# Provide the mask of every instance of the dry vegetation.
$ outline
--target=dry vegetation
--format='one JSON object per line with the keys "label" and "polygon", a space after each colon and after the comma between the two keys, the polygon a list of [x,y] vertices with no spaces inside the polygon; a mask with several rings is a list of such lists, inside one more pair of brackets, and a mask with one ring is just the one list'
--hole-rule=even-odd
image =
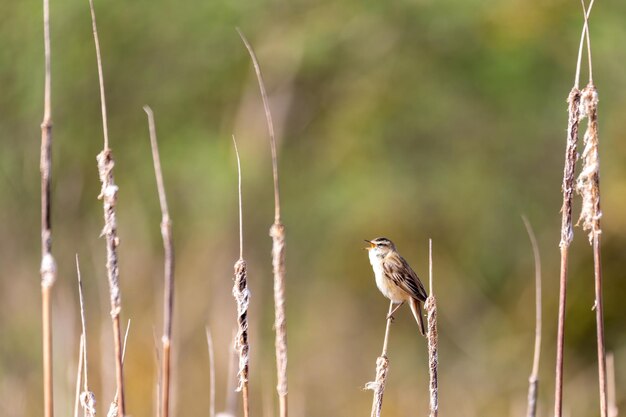
{"label": "dry vegetation", "polygon": [[[588,233],[594,256],[595,305],[601,417],[617,416],[612,355],[609,361],[608,378],[604,341],[601,258],[601,227],[598,124],[598,94],[592,80],[591,45],[587,20],[594,1],[584,11],[584,22],[574,85],[568,97],[568,117],[563,184],[562,222],[560,248],[561,258],[554,410],[555,417],[561,417],[563,413],[564,348],[569,246],[573,239],[572,211],[574,191],[582,195],[582,210],[579,222]],[[106,246],[106,262],[115,353],[116,393],[108,413],[110,417],[127,415],[125,408],[123,362],[126,337],[122,338],[120,315],[122,310],[118,256],[119,238],[117,232],[116,208],[118,191],[113,175],[114,161],[109,143],[103,70],[93,1],[89,0],[99,79],[104,146],[97,158],[104,212],[104,226],[102,232]],[[48,1],[44,0],[45,83],[41,149],[42,324],[44,407],[46,417],[53,417],[52,348],[52,316],[50,296],[56,276],[56,267],[51,251],[50,197],[51,137],[52,127],[50,83],[50,45]],[[275,217],[270,229],[274,280],[276,380],[280,417],[287,417],[287,347],[285,291],[285,228],[281,220],[276,140],[268,98],[258,60],[251,45],[243,34],[238,32],[250,55],[258,82],[267,122],[273,172]],[[152,110],[146,106],[153,160],[162,217],[160,225],[164,249],[163,331],[161,349],[156,352],[161,361],[158,382],[158,416],[168,417],[171,411],[172,371],[171,355],[174,296],[174,255],[171,220],[168,208]],[[235,265],[233,294],[236,302],[238,330],[234,341],[239,360],[237,391],[242,391],[244,417],[250,415],[248,309],[250,297],[246,263],[243,258],[243,209],[239,152],[233,136],[238,168],[239,222],[240,256]],[[430,417],[436,417],[439,409],[437,303],[433,290],[432,241],[429,253],[430,295],[425,303],[428,323],[427,342],[428,346]],[[88,387],[87,337],[82,283],[77,257],[76,261],[80,299],[82,332],[80,339],[74,415],[78,416],[79,404],[85,416],[94,416],[96,412],[95,394]],[[524,218],[535,260],[536,300],[536,321],[534,358],[529,383],[527,417],[537,416],[539,359],[541,342],[541,270],[538,245],[529,222]],[[371,417],[381,417],[383,396],[390,368],[388,350],[392,316],[387,319],[382,351],[376,362],[376,377],[365,388],[374,390]],[[211,370],[210,385],[211,416],[215,415],[215,385],[213,341],[207,328],[207,338]],[[587,46],[589,65],[589,82],[585,88],[579,89],[580,60],[585,42]],[[583,165],[577,178],[579,124],[585,119],[587,123],[584,139]]]}

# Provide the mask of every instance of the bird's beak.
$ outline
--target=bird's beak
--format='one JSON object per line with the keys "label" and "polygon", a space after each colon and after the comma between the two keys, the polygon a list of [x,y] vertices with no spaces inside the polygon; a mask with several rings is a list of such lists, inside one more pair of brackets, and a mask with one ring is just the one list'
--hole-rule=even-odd
{"label": "bird's beak", "polygon": [[363,240],[368,243],[369,243],[370,246],[369,247],[365,247],[364,250],[369,250],[375,247],[375,244],[368,240]]}

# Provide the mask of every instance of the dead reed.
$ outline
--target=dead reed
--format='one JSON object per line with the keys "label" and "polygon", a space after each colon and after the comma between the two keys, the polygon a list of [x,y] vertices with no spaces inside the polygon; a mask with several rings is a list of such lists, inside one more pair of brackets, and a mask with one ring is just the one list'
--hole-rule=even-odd
{"label": "dead reed", "polygon": [[244,417],[249,417],[249,392],[248,388],[249,372],[249,352],[248,329],[248,311],[250,295],[247,282],[247,266],[243,256],[243,234],[241,174],[241,165],[235,137],[233,135],[233,142],[237,158],[238,176],[239,223],[240,256],[234,265],[234,284],[232,292],[237,304],[237,316],[238,330],[235,339],[235,349],[237,350],[239,358],[238,384],[237,391],[242,391],[243,403],[243,411]]}
{"label": "dead reed", "polygon": [[160,400],[161,398],[160,408],[161,406],[160,416],[165,417],[169,417],[171,366],[171,345],[172,319],[174,296],[174,251],[172,235],[172,225],[167,203],[161,166],[153,112],[149,106],[144,106],[148,119],[151,148],[159,199],[162,215],[162,219],[160,225],[164,249],[164,284],[163,323],[161,377],[162,377]]}
{"label": "dead reed", "polygon": [[76,379],[75,396],[74,411],[73,416],[78,417],[79,407],[80,403],[81,385],[82,380],[81,376],[82,376],[84,349],[84,344],[82,334],[79,340],[79,357],[78,362]]}
{"label": "dead reed", "polygon": [[567,292],[568,262],[568,249],[573,239],[572,218],[572,199],[574,191],[575,169],[577,158],[578,129],[580,120],[580,107],[581,93],[579,89],[579,77],[580,63],[587,19],[593,5],[593,0],[585,14],[585,21],[581,37],[575,81],[567,100],[568,104],[568,120],[563,181],[562,183],[563,203],[561,211],[562,215],[560,249],[561,254],[559,288],[559,302],[557,332],[557,345],[555,379],[555,398],[554,413],[555,417],[562,417],[564,345],[565,325],[565,315]]}
{"label": "dead reed", "polygon": [[427,335],[429,358],[429,403],[430,417],[437,417],[438,413],[438,344],[437,321],[437,305],[434,292],[433,281],[432,243],[432,239],[429,239],[429,295],[424,306],[427,313],[427,322],[428,330]]}
{"label": "dead reed", "polygon": [[272,159],[274,189],[275,215],[274,223],[270,228],[270,235],[273,241],[272,252],[272,259],[274,282],[275,322],[274,326],[276,334],[275,343],[277,370],[277,390],[279,397],[279,417],[287,417],[288,413],[287,398],[288,391],[287,376],[287,344],[285,302],[285,226],[281,223],[277,156],[276,143],[274,130],[269,103],[259,64],[253,49],[248,41],[241,31],[237,30],[251,57],[257,78],[262,99],[270,138],[270,144]]}
{"label": "dead reed", "polygon": [[78,255],[76,255],[76,264],[78,285],[81,316],[81,323],[82,331],[81,336],[82,366],[84,370],[82,379],[83,385],[83,390],[80,394],[80,403],[83,409],[85,417],[95,417],[96,413],[96,398],[94,393],[89,390],[88,385],[88,380],[87,339],[86,328],[85,307],[80,269]]}
{"label": "dead reed", "polygon": [[209,417],[215,417],[215,365],[214,352],[213,341],[212,337],[211,332],[208,325],[205,330],[206,334],[208,352],[209,360],[209,382],[210,386],[209,399]]}
{"label": "dead reed", "polygon": [[121,293],[119,285],[119,270],[117,250],[119,239],[117,235],[116,205],[118,188],[115,184],[113,174],[114,162],[109,144],[106,104],[101,56],[93,0],[89,0],[93,34],[96,52],[99,81],[104,143],[103,151],[97,157],[99,177],[102,184],[101,192],[98,198],[103,200],[104,219],[105,225],[101,234],[105,237],[107,250],[106,263],[110,295],[111,313],[114,339],[116,374],[116,391],[117,415],[121,417],[125,416],[125,409],[123,375],[122,342],[120,323],[121,301]]}
{"label": "dead reed", "polygon": [[[116,393],[107,413],[107,417],[115,417],[119,415],[119,410],[118,393]],[[122,363],[123,363],[125,356],[127,343],[131,322],[129,318],[123,341],[122,353],[121,358],[122,356]]]}
{"label": "dead reed", "polygon": [[41,125],[41,148],[40,161],[41,183],[41,230],[42,258],[40,268],[42,299],[42,333],[43,367],[44,417],[54,417],[53,397],[52,333],[52,323],[51,298],[52,288],[56,279],[56,263],[51,252],[52,241],[51,228],[51,206],[50,202],[51,188],[51,161],[52,139],[51,92],[51,58],[49,12],[49,0],[43,0],[44,58],[45,63],[44,88],[44,113]]}
{"label": "dead reed", "polygon": [[[580,117],[588,120],[583,140],[584,148],[582,155],[583,165],[576,183],[576,192],[582,196],[582,208],[578,224],[582,222],[583,230],[589,232],[589,240],[592,245],[594,264],[594,289],[595,299],[594,306],[596,323],[599,392],[601,417],[608,417],[606,361],[603,310],[601,255],[601,232],[600,220],[602,216],[600,204],[600,195],[598,117],[598,93],[593,81],[591,49],[588,20],[588,14],[585,10],[585,3],[581,0],[585,19],[584,30],[587,42],[589,80],[587,86],[581,91]],[[593,0],[589,7],[593,6]]]}
{"label": "dead reed", "polygon": [[383,398],[386,382],[389,366],[389,361],[387,355],[387,350],[391,324],[393,320],[392,314],[394,310],[394,305],[392,300],[390,303],[385,332],[382,351],[380,356],[376,359],[376,373],[375,380],[365,384],[364,390],[373,390],[373,399],[371,413],[371,417],[380,417],[382,408]]}
{"label": "dead reed", "polygon": [[538,246],[534,232],[530,223],[526,217],[522,216],[523,221],[532,247],[535,269],[535,336],[533,362],[532,370],[529,379],[527,417],[536,417],[538,386],[539,381],[538,376],[541,345],[542,313],[542,290],[541,261]]}

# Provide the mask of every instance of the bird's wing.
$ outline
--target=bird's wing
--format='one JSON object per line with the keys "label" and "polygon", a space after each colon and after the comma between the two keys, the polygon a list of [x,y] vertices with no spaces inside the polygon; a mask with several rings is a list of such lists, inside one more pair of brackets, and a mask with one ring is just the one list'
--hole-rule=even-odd
{"label": "bird's wing", "polygon": [[383,263],[383,267],[392,281],[413,298],[424,302],[428,296],[424,287],[419,278],[406,261],[405,259],[400,256],[387,256]]}

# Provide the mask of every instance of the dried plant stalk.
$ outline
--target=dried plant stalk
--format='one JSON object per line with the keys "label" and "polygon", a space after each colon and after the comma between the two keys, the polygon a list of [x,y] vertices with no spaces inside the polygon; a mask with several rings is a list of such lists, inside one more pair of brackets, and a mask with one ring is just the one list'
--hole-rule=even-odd
{"label": "dried plant stalk", "polygon": [[376,359],[376,373],[375,380],[367,383],[364,388],[366,390],[370,390],[374,391],[373,396],[373,400],[371,412],[371,417],[380,417],[381,414],[383,398],[389,366],[389,361],[387,355],[387,350],[391,324],[393,320],[392,314],[394,305],[392,300],[390,303],[385,332],[382,351],[381,355]]}
{"label": "dried plant stalk", "polygon": [[249,415],[248,381],[249,377],[249,353],[248,330],[248,319],[247,317],[250,293],[247,286],[247,270],[245,260],[240,258],[234,265],[235,275],[233,294],[237,303],[237,315],[238,329],[235,346],[239,356],[238,386],[236,391],[242,391],[243,397],[243,401],[244,417]]}
{"label": "dried plant stalk", "polygon": [[279,395],[280,417],[287,417],[287,346],[286,325],[285,302],[285,229],[283,225],[279,223],[274,223],[270,229],[270,235],[273,239],[272,254],[272,261],[274,277],[275,322],[274,326],[276,333],[275,347],[276,351],[278,380],[277,389]]}
{"label": "dried plant stalk", "polygon": [[277,154],[275,136],[269,103],[259,64],[253,49],[248,41],[241,31],[237,30],[247,49],[252,60],[261,93],[270,139],[270,145],[272,157],[275,209],[275,220],[270,229],[270,235],[273,241],[272,252],[272,259],[274,282],[275,322],[274,326],[276,334],[275,343],[277,370],[277,390],[279,397],[279,403],[280,417],[288,417],[287,400],[288,387],[287,380],[287,344],[285,302],[285,228],[281,222]]}
{"label": "dried plant stalk", "polygon": [[[576,190],[582,197],[582,209],[578,224],[582,222],[584,230],[589,232],[588,236],[593,248],[594,264],[594,282],[597,346],[600,407],[601,417],[607,417],[609,413],[607,397],[607,379],[603,309],[601,254],[601,233],[600,220],[602,216],[600,205],[599,148],[598,125],[598,93],[593,83],[591,49],[588,20],[589,12],[585,10],[584,0],[581,0],[585,19],[584,27],[587,43],[589,74],[589,81],[587,86],[582,90],[580,108],[581,118],[587,118],[587,127],[584,136],[583,166],[576,183]],[[592,0],[589,9],[594,5]]]}
{"label": "dried plant stalk", "polygon": [[44,113],[41,125],[41,148],[40,161],[41,183],[41,226],[42,258],[40,268],[42,299],[42,345],[43,353],[44,417],[54,417],[53,404],[52,332],[51,292],[56,278],[56,264],[51,252],[51,206],[50,202],[51,188],[51,160],[52,138],[51,95],[51,60],[49,10],[49,0],[43,0],[44,58],[45,63],[44,96]]}
{"label": "dried plant stalk", "polygon": [[573,87],[568,98],[568,121],[564,171],[562,190],[563,196],[561,236],[560,247],[561,259],[560,268],[558,321],[555,381],[555,417],[561,417],[562,413],[564,335],[565,325],[566,291],[568,271],[568,248],[573,239],[572,222],[572,199],[574,187],[574,173],[577,156],[576,148],[578,136],[580,92],[577,87]]}
{"label": "dried plant stalk", "polygon": [[249,353],[248,330],[248,312],[250,293],[247,283],[247,268],[245,260],[243,258],[243,234],[241,174],[241,165],[235,137],[233,135],[233,142],[237,158],[238,176],[239,224],[240,257],[234,265],[234,284],[232,292],[237,304],[237,316],[238,330],[235,339],[235,349],[237,350],[239,358],[238,384],[237,391],[242,391],[244,417],[248,417],[249,413],[249,393],[248,389],[249,371]]}
{"label": "dried plant stalk", "polygon": [[86,321],[85,314],[85,307],[80,269],[78,255],[76,255],[76,264],[78,285],[81,316],[81,325],[82,329],[81,340],[81,349],[83,356],[82,360],[84,372],[82,380],[83,382],[83,390],[80,394],[80,403],[83,409],[85,417],[95,417],[96,413],[96,398],[94,393],[89,390],[88,385],[88,372],[87,349]]}
{"label": "dried plant stalk", "polygon": [[600,405],[601,417],[608,417],[606,362],[604,332],[602,282],[601,257],[600,245],[601,233],[600,220],[602,216],[600,205],[600,193],[598,139],[597,113],[598,99],[597,91],[594,85],[590,83],[582,90],[581,107],[582,116],[588,118],[587,128],[584,136],[583,167],[577,181],[577,191],[582,197],[583,201],[579,223],[583,222],[583,229],[589,232],[589,241],[593,245],[594,263],[594,278],[596,325]]}
{"label": "dried plant stalk", "polygon": [[171,358],[171,345],[172,321],[174,294],[174,251],[172,235],[172,226],[168,208],[160,160],[153,112],[149,106],[143,106],[148,118],[150,138],[153,161],[162,216],[162,220],[160,226],[164,249],[164,309],[163,316],[164,320],[162,342],[163,351],[161,369],[162,380],[161,389],[161,410],[160,415],[163,417],[169,417],[169,413],[171,368],[170,364]]}
{"label": "dried plant stalk", "polygon": [[215,417],[215,367],[214,350],[212,336],[208,325],[205,330],[206,334],[207,344],[209,359],[209,381],[210,385],[209,400],[209,417]]}
{"label": "dried plant stalk", "polygon": [[116,393],[117,413],[118,417],[124,417],[125,411],[123,375],[122,342],[120,323],[121,301],[121,294],[119,284],[119,271],[117,251],[119,244],[119,239],[117,235],[117,225],[115,208],[117,200],[118,187],[115,185],[113,173],[114,163],[111,150],[109,147],[107,114],[101,56],[93,0],[89,0],[93,35],[95,44],[99,82],[104,141],[103,151],[97,157],[99,177],[102,184],[101,192],[97,199],[103,199],[104,219],[105,224],[102,233],[106,240],[107,258],[106,264],[110,295],[111,311],[115,353],[116,377]]}
{"label": "dried plant stalk", "polygon": [[433,284],[432,261],[432,238],[429,241],[429,290],[430,294],[425,303],[425,308],[427,312],[427,319],[428,331],[427,335],[429,358],[429,400],[430,417],[437,417],[438,413],[438,344],[437,321],[437,307]]}
{"label": "dried plant stalk", "polygon": [[523,221],[531,243],[533,253],[535,268],[535,305],[536,309],[535,336],[533,363],[531,374],[529,378],[527,417],[536,417],[538,386],[539,381],[538,376],[541,345],[542,311],[542,292],[541,285],[542,281],[541,272],[541,261],[538,246],[534,232],[530,223],[526,217],[522,216]]}
{"label": "dried plant stalk", "polygon": [[73,412],[74,417],[78,417],[78,413],[80,402],[81,384],[82,378],[81,378],[83,370],[83,363],[84,353],[83,355],[84,348],[84,344],[82,334],[79,340],[79,357],[77,369],[76,382],[75,394],[74,413]]}
{"label": "dried plant stalk", "polygon": [[574,85],[568,97],[568,121],[565,158],[563,181],[562,187],[563,197],[560,249],[561,256],[559,288],[559,300],[555,381],[555,394],[554,417],[562,417],[563,377],[563,364],[566,298],[567,293],[566,289],[568,272],[568,249],[573,239],[572,220],[572,198],[574,190],[574,184],[575,166],[578,155],[577,154],[578,128],[581,116],[580,107],[581,93],[579,89],[579,81],[580,65],[584,36],[587,26],[587,20],[593,5],[593,0],[585,13],[585,20],[581,37]]}
{"label": "dried plant stalk", "polygon": [[[116,393],[107,413],[107,417],[115,417],[119,415],[120,411],[118,399],[118,393]],[[121,355],[122,359],[122,363],[123,363],[125,356],[128,337],[130,328],[131,321],[129,318],[128,322],[123,341],[122,353]]]}

